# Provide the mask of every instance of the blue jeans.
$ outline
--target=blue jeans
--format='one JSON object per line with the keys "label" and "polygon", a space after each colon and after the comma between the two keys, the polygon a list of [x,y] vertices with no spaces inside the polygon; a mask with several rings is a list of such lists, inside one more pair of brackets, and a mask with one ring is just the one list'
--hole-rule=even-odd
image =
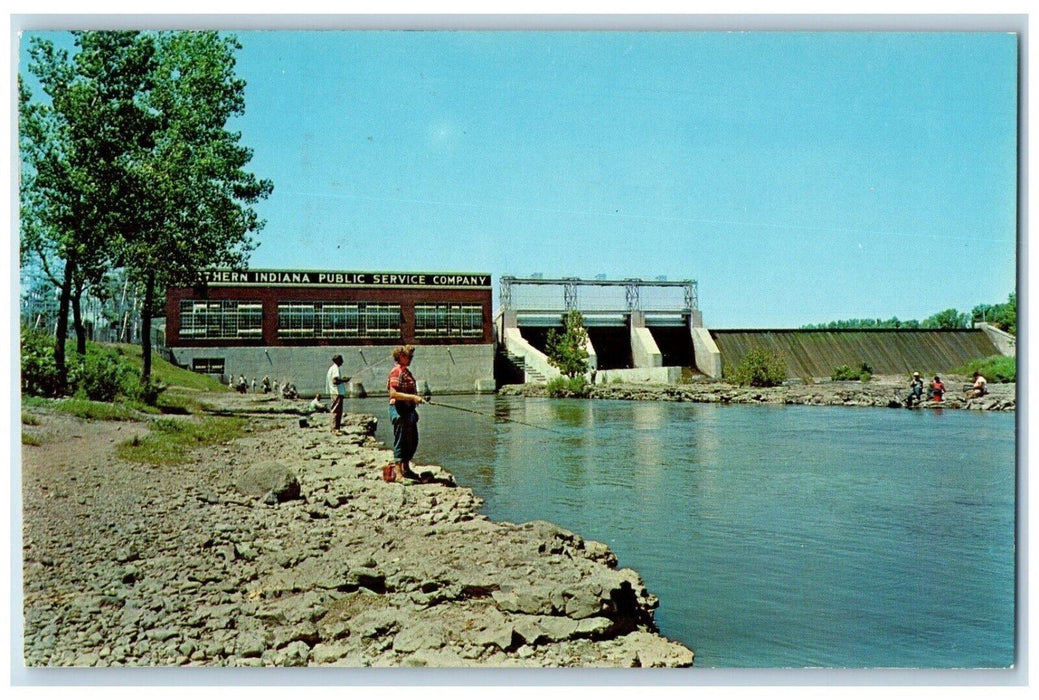
{"label": "blue jeans", "polygon": [[389,408],[389,413],[393,426],[393,452],[395,461],[402,462],[410,462],[416,452],[419,438],[417,429],[418,415],[416,410],[410,406],[391,404]]}

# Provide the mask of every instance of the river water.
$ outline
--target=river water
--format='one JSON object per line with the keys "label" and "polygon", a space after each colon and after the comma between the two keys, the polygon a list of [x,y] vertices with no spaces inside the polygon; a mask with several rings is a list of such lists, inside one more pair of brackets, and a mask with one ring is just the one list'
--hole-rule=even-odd
{"label": "river water", "polygon": [[[419,462],[441,464],[486,501],[483,510],[491,519],[515,522],[543,519],[610,546],[622,566],[636,569],[661,602],[655,617],[661,632],[696,651],[696,667],[761,668],[1003,668],[1014,661],[1015,415],[953,410],[905,410],[792,406],[724,406],[708,404],[453,396],[442,401],[498,419],[433,405],[421,407]],[[378,439],[393,441],[384,399],[348,400],[347,409],[379,416]],[[552,428],[555,432],[504,421],[503,417]]]}

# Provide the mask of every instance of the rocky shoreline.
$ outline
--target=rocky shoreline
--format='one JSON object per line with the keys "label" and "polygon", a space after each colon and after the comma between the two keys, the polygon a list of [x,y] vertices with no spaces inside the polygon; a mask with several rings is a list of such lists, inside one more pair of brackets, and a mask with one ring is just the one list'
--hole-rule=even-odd
{"label": "rocky shoreline", "polygon": [[214,399],[219,409],[251,416],[248,436],[218,447],[200,449],[189,464],[158,468],[115,459],[114,445],[147,432],[146,422],[88,422],[44,409],[29,409],[34,423],[22,427],[39,445],[22,445],[24,658],[26,667],[302,667],[689,667],[694,653],[657,633],[652,617],[657,601],[634,570],[616,568],[617,560],[607,547],[546,522],[494,523],[478,512],[481,500],[438,466],[418,466],[424,483],[383,483],[379,471],[391,454],[373,438],[375,420],[368,416],[348,416],[343,437],[329,435],[322,415],[307,422],[258,397],[222,394]]}
{"label": "rocky shoreline", "polygon": [[[908,381],[902,376],[876,376],[869,382],[824,380],[809,384],[798,382],[770,388],[741,387],[721,381],[703,380],[674,385],[622,383],[598,384],[591,387],[588,398],[611,400],[637,400],[735,404],[809,405],[822,406],[879,407],[899,408],[908,390]],[[919,405],[923,409],[955,409],[997,411],[1016,411],[1016,384],[989,384],[988,395],[975,399],[964,399],[961,386],[969,382],[969,378],[952,376],[944,378],[947,389],[943,402],[925,400]],[[548,395],[544,384],[505,385],[500,391],[500,395],[543,397]]]}

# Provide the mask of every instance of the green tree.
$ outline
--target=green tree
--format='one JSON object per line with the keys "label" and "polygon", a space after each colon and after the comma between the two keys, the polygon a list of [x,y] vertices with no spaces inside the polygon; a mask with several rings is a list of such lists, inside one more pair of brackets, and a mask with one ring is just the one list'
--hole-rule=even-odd
{"label": "green tree", "polygon": [[264,223],[250,206],[269,195],[274,185],[245,170],[253,151],[241,144],[241,134],[226,128],[230,119],[245,112],[244,81],[234,76],[235,52],[242,47],[234,37],[207,32],[169,32],[158,35],[154,85],[146,97],[146,104],[160,119],[154,146],[136,166],[139,197],[138,215],[123,240],[119,260],[143,287],[142,326],[143,363],[142,382],[149,382],[151,369],[151,315],[158,291],[170,285],[196,282],[201,269],[212,266],[243,267],[254,244],[249,235],[260,230]]}
{"label": "green tree", "polygon": [[958,312],[956,309],[950,308],[933,315],[923,320],[920,327],[927,329],[960,329],[969,327],[970,323],[970,318],[968,314]]}
{"label": "green tree", "polygon": [[60,292],[54,362],[64,373],[68,315],[72,311],[79,344],[85,348],[80,302],[87,289],[103,290],[105,270],[123,267],[131,284],[142,289],[141,320],[144,359],[141,380],[147,385],[151,372],[151,317],[164,286],[195,282],[200,269],[210,266],[243,266],[254,245],[249,236],[264,225],[250,205],[269,195],[274,185],[245,171],[253,152],[241,144],[241,134],[227,129],[230,119],[244,112],[244,82],[234,75],[237,39],[214,32],[167,32],[157,33],[88,31],[73,33],[77,50],[73,56],[45,40],[31,39],[29,72],[38,80],[45,98],[36,102],[19,75],[21,178],[21,258],[35,257]]}
{"label": "green tree", "polygon": [[549,363],[559,369],[561,373],[568,377],[574,377],[585,374],[588,370],[587,332],[583,325],[583,316],[578,310],[571,310],[564,318],[564,328],[561,334],[554,329],[550,330],[547,338],[546,349]]}
{"label": "green tree", "polygon": [[974,307],[971,316],[973,322],[987,322],[1011,334],[1016,336],[1017,315],[1016,293],[1010,293],[1007,303],[993,305],[983,304]]}
{"label": "green tree", "polygon": [[85,354],[85,338],[80,305],[84,290],[99,279],[112,260],[112,243],[117,239],[134,204],[127,168],[140,150],[148,147],[153,118],[138,99],[147,90],[153,50],[151,43],[136,32],[73,32],[77,52],[73,55],[38,37],[30,40],[28,70],[40,83],[44,98],[38,102],[19,75],[19,143],[22,169],[20,196],[21,229],[20,245],[22,260],[34,256],[49,279],[60,290],[54,361],[60,374],[66,371],[65,351],[69,311],[73,313],[79,354]]}

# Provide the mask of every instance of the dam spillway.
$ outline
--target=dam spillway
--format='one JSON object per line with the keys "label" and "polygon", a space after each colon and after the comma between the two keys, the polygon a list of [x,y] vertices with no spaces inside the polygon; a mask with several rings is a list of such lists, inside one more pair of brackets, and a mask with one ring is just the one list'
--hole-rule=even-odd
{"label": "dam spillway", "polygon": [[982,329],[853,329],[831,330],[723,330],[711,329],[710,333],[721,354],[724,366],[736,366],[747,353],[756,348],[764,348],[779,354],[786,361],[788,377],[829,377],[840,364],[856,368],[864,362],[871,366],[876,374],[903,374],[917,370],[924,374],[947,373],[974,359],[1001,354],[987,334]]}

